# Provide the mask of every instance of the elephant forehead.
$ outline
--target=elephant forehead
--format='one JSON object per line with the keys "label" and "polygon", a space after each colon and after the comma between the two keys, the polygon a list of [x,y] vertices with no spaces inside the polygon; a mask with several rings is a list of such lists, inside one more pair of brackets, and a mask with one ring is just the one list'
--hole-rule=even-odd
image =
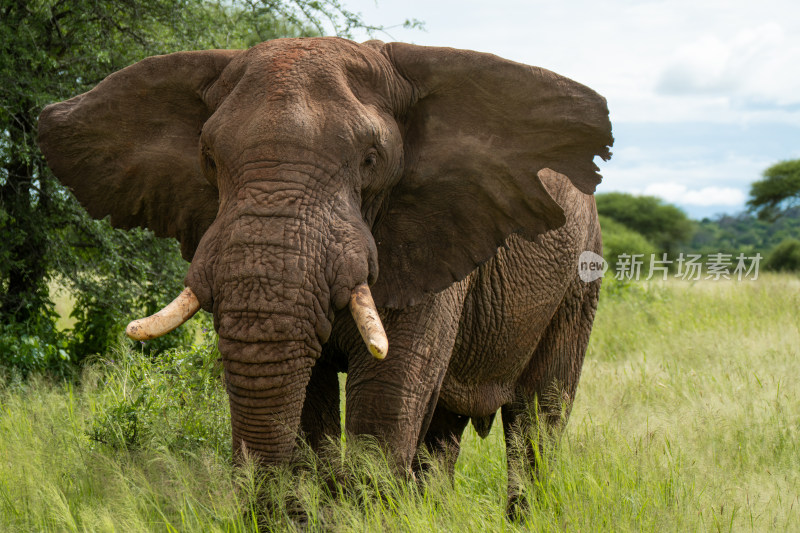
{"label": "elephant forehead", "polygon": [[332,137],[349,138],[355,131],[378,132],[380,125],[369,110],[389,101],[389,87],[386,60],[372,49],[341,39],[319,38],[315,39],[280,39],[259,44],[233,62],[205,95],[216,112],[204,130],[206,137],[229,138],[245,135],[254,140],[268,138],[288,140],[309,141]]}
{"label": "elephant forehead", "polygon": [[246,102],[267,102],[288,103],[302,101],[306,103],[331,102],[347,102],[356,98],[370,104],[387,103],[392,99],[394,70],[386,58],[371,48],[338,38],[307,38],[303,39],[277,39],[254,46],[229,64],[217,81],[206,92],[206,100],[214,110],[233,95],[240,105]]}
{"label": "elephant forehead", "polygon": [[292,40],[288,42],[279,42],[275,45],[251,50],[252,59],[247,71],[247,80],[256,86],[265,89],[265,96],[268,100],[279,101],[301,94],[306,95],[320,90],[334,94],[345,87],[344,78],[340,64],[342,54],[335,50],[330,50],[315,43],[315,40]]}

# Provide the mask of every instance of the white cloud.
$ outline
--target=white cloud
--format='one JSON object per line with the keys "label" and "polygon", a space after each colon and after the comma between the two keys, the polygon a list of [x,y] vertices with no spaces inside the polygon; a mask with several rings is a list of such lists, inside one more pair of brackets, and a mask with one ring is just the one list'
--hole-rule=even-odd
{"label": "white cloud", "polygon": [[740,207],[746,199],[744,192],[736,188],[712,186],[693,190],[682,184],[671,182],[650,183],[644,190],[642,194],[659,197],[674,204],[694,206],[721,206]]}
{"label": "white cloud", "polygon": [[782,26],[774,21],[754,27],[741,30],[729,39],[723,39],[716,35],[705,35],[694,41],[679,47],[661,74],[656,88],[661,94],[680,95],[723,96],[736,104],[754,104],[778,106],[789,106],[800,103],[800,77],[796,74],[800,61],[800,46],[795,36],[789,37]]}
{"label": "white cloud", "polygon": [[[602,164],[601,169],[604,178],[598,192],[618,191],[656,196],[681,207],[694,217],[699,218],[721,212],[737,212],[744,209],[750,184],[759,177],[764,168],[778,159],[770,154],[759,153],[760,146],[755,146],[753,151],[743,153],[735,149],[747,144],[747,139],[723,139],[715,143],[709,142],[700,147],[691,145],[698,139],[684,140],[683,144],[670,143],[667,133],[650,139],[640,139],[645,144],[621,146],[610,161]],[[722,154],[718,145],[738,141]],[[629,132],[621,138],[623,143],[635,132]],[[644,125],[639,130],[648,130]]]}
{"label": "white cloud", "polygon": [[[743,205],[746,193],[751,183],[760,177],[762,171],[780,158],[770,153],[761,153],[762,145],[755,145],[752,151],[737,150],[742,146],[747,146],[750,137],[756,133],[739,138],[706,141],[702,138],[686,138],[668,131],[648,139],[635,139],[638,130],[631,133],[621,132],[618,149],[614,149],[612,160],[600,164],[603,179],[600,192],[619,191],[643,194],[649,186],[658,184],[659,188],[649,191],[672,202],[683,202],[685,191],[705,190],[712,194],[715,188],[722,190],[738,190],[739,205]],[[675,184],[681,186],[682,190],[663,188],[663,184]],[[725,195],[720,197],[730,200],[735,196]],[[713,129],[707,135],[711,136],[716,133]],[[648,130],[644,125],[639,130]]]}

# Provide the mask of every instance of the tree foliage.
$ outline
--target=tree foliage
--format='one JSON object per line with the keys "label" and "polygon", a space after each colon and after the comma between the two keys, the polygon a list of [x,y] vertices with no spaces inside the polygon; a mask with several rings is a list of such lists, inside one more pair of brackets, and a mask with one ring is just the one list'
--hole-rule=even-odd
{"label": "tree foliage", "polygon": [[771,166],[763,172],[763,178],[751,184],[750,197],[747,203],[750,210],[756,213],[760,220],[773,221],[787,209],[793,207],[800,206],[800,159],[782,161]]}
{"label": "tree foliage", "polygon": [[657,247],[659,251],[673,255],[680,245],[690,239],[694,231],[694,223],[681,209],[658,198],[650,196],[637,196],[627,193],[613,192],[596,195],[597,210],[599,214],[614,220],[643,236]]}
{"label": "tree foliage", "polygon": [[764,265],[765,269],[774,271],[789,272],[800,272],[800,240],[793,238],[787,238],[779,243],[768,255]]}
{"label": "tree foliage", "polygon": [[[178,292],[187,265],[181,261],[175,242],[157,239],[147,230],[124,232],[113,230],[107,222],[91,220],[68,191],[50,174],[36,145],[37,116],[47,103],[63,100],[90,89],[110,73],[150,55],[190,49],[243,48],[274,37],[319,34],[327,27],[344,36],[359,27],[372,31],[383,28],[365,26],[358,15],[348,11],[336,0],[84,0],[0,0],[0,214],[0,363],[27,359],[32,368],[105,350],[128,317],[159,308]],[[77,297],[73,314],[77,322],[69,342],[61,338],[54,327],[56,318],[49,288],[54,281],[66,286]]]}
{"label": "tree foliage", "polygon": [[603,257],[608,263],[612,273],[617,271],[619,267],[619,258],[625,254],[629,256],[640,255],[645,274],[649,266],[651,254],[657,254],[660,259],[655,245],[648,241],[644,236],[621,223],[604,215],[600,215],[599,219],[602,232],[603,246]]}
{"label": "tree foliage", "polygon": [[697,229],[688,246],[689,249],[703,253],[714,253],[718,252],[733,253],[741,252],[751,254],[758,252],[763,253],[772,249],[786,239],[796,238],[800,233],[800,207],[786,209],[783,215],[772,223],[758,218],[750,213],[744,212],[733,215],[722,215],[712,218],[705,218],[697,223]]}

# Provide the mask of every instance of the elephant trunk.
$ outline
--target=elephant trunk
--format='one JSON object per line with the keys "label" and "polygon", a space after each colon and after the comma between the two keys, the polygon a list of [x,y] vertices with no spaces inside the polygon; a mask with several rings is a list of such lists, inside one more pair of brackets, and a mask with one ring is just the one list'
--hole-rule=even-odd
{"label": "elephant trunk", "polygon": [[318,354],[316,348],[301,341],[273,343],[244,343],[221,338],[219,344],[224,363],[227,390],[230,404],[234,456],[250,454],[265,464],[286,463],[290,458],[296,441],[306,389],[311,373],[311,369]]}
{"label": "elephant trunk", "polygon": [[330,292],[324,256],[315,252],[322,232],[310,233],[311,225],[299,214],[287,219],[274,216],[248,216],[234,218],[213,263],[214,267],[207,279],[212,280],[214,296],[211,305],[219,338],[219,349],[222,356],[230,405],[233,449],[235,454],[249,453],[266,465],[289,462],[298,437],[306,391],[313,367],[331,330]]}
{"label": "elephant trunk", "polygon": [[368,290],[353,290],[373,278],[376,248],[359,210],[352,207],[349,198],[330,191],[317,193],[311,202],[307,191],[315,189],[311,174],[263,165],[257,171],[242,173],[236,202],[221,201],[223,208],[196,252],[186,280],[204,309],[212,311],[225,367],[231,410],[234,451],[249,450],[266,463],[284,462],[290,457],[299,429],[305,394],[313,367],[330,335],[335,311],[350,304],[351,312],[362,317],[364,337],[374,355],[385,356],[388,346]]}

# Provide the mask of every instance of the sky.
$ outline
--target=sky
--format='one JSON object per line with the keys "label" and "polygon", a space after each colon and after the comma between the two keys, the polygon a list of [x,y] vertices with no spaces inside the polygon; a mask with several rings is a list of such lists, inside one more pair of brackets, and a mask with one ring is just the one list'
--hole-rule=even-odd
{"label": "sky", "polygon": [[[797,0],[725,1],[690,1],[574,0],[567,2],[531,0],[376,0],[341,0],[347,9],[360,13],[366,23],[391,27],[413,17],[425,23],[425,31],[394,27],[375,38],[435,46],[448,46],[488,52],[519,62],[544,67],[589,86],[607,98],[615,137],[611,162],[598,161],[604,178],[597,192],[619,191],[657,196],[678,205],[694,218],[744,211],[750,184],[761,177],[763,170],[780,160],[800,158],[800,4]],[[355,40],[367,40],[369,36],[357,32]]]}

